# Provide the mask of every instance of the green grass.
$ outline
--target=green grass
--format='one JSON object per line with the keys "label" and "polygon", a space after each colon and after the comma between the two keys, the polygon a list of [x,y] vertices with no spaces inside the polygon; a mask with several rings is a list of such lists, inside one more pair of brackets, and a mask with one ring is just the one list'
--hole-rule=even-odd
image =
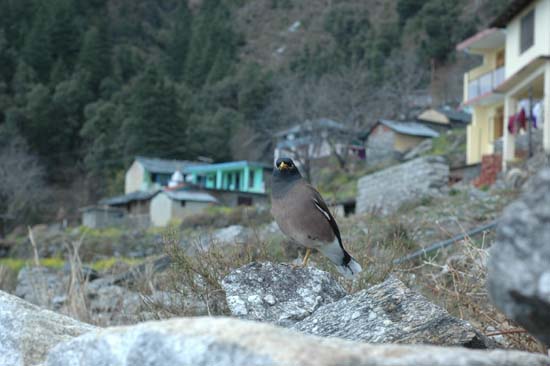
{"label": "green grass", "polygon": [[[100,271],[104,271],[109,269],[114,266],[118,262],[122,262],[131,265],[141,264],[144,260],[143,259],[125,258],[120,258],[110,257],[86,264],[95,270]],[[14,271],[19,272],[24,267],[33,265],[34,261],[29,259],[13,258],[2,258],[0,261],[0,266],[4,266]],[[62,258],[48,258],[40,259],[40,265],[49,268],[58,269],[62,269],[65,264],[65,260]]]}
{"label": "green grass", "polygon": [[[23,267],[34,264],[34,260],[16,258],[2,258],[0,261],[0,266],[5,266],[17,272],[19,272]],[[40,260],[40,265],[45,267],[59,269],[63,268],[65,260],[61,258],[46,258]]]}

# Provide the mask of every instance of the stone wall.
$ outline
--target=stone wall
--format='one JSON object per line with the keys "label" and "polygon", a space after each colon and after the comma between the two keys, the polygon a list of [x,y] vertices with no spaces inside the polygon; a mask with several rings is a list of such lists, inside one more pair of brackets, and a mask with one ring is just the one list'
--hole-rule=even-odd
{"label": "stone wall", "polygon": [[382,125],[378,125],[372,132],[369,137],[366,146],[366,158],[368,166],[376,166],[386,161],[397,160],[399,154],[394,151],[394,147],[395,133],[388,128]]}
{"label": "stone wall", "polygon": [[437,196],[447,189],[449,177],[449,167],[444,158],[437,156],[429,156],[415,159],[405,163],[385,169],[363,177],[358,181],[358,192],[356,213],[379,212],[383,214],[389,214],[398,210],[400,206],[407,202],[417,201],[423,198]]}

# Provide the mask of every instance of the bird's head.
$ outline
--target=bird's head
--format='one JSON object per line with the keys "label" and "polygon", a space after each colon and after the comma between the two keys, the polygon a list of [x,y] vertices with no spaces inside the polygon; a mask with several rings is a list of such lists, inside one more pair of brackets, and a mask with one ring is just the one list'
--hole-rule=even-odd
{"label": "bird's head", "polygon": [[275,168],[273,172],[274,175],[284,177],[292,177],[296,176],[299,177],[301,176],[297,168],[292,159],[288,158],[278,158],[275,163]]}

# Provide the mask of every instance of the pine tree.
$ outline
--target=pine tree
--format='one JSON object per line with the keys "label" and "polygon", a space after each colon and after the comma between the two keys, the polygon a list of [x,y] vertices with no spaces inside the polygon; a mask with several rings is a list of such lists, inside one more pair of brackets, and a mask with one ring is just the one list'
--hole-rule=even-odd
{"label": "pine tree", "polygon": [[191,35],[192,16],[187,4],[187,0],[182,0],[177,11],[175,22],[167,49],[167,60],[166,65],[169,75],[175,80],[179,80],[181,79],[185,69],[185,64],[188,52]]}

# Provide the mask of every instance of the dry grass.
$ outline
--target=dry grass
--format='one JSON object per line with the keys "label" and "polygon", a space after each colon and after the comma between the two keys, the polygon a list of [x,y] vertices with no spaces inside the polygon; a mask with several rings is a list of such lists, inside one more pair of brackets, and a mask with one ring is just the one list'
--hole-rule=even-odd
{"label": "dry grass", "polygon": [[414,266],[402,266],[396,269],[400,276],[409,286],[417,288],[432,301],[442,306],[453,315],[470,322],[473,326],[491,337],[504,347],[535,352],[539,351],[539,344],[534,338],[522,330],[518,331],[518,326],[508,319],[493,306],[489,298],[486,286],[487,271],[486,266],[488,255],[488,238],[484,236],[477,242],[471,238],[467,238],[449,250],[440,253],[429,258],[425,258]]}

